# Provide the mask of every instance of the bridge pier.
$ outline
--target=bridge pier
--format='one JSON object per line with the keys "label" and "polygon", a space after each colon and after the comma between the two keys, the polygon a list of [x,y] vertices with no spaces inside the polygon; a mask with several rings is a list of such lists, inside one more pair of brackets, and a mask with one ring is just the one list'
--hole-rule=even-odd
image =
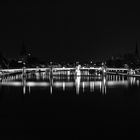
{"label": "bridge pier", "polygon": [[49,76],[52,77],[53,75],[53,70],[51,66]]}
{"label": "bridge pier", "polygon": [[70,76],[70,71],[67,71],[67,75]]}
{"label": "bridge pier", "polygon": [[135,74],[135,70],[131,69],[128,70],[128,75],[134,75]]}
{"label": "bridge pier", "polygon": [[102,67],[102,74],[105,75],[106,75],[106,68],[104,67]]}
{"label": "bridge pier", "polygon": [[23,77],[26,77],[26,69],[27,68],[23,67],[22,74]]}

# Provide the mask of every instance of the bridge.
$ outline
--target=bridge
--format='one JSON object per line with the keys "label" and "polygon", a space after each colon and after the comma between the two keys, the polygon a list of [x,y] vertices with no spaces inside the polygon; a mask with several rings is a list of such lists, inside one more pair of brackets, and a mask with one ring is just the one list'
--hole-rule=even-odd
{"label": "bridge", "polygon": [[3,76],[11,74],[23,73],[24,74],[32,72],[45,72],[49,74],[55,75],[59,74],[59,75],[63,74],[64,75],[78,75],[76,76],[85,75],[91,75],[90,71],[91,72],[101,74],[114,74],[131,75],[140,76],[140,69],[134,69],[136,70],[124,68],[116,68],[100,67],[82,67],[79,65],[76,67],[53,67],[49,68],[51,67],[41,68],[25,68],[25,67],[17,69],[1,69],[0,72],[0,76]]}

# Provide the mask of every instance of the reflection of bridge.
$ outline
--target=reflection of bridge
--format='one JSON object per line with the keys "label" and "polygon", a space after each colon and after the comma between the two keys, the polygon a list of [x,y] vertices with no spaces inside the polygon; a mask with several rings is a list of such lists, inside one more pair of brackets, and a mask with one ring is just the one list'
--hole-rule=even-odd
{"label": "reflection of bridge", "polygon": [[[68,81],[61,79],[60,81],[58,78],[54,79],[53,78],[46,80],[46,79],[39,81],[30,81],[27,77],[27,81],[26,82],[26,78],[22,78],[21,74],[18,75],[10,76],[1,80],[0,85],[1,86],[10,86],[19,87],[23,87],[23,93],[25,94],[27,91],[28,88],[30,93],[32,87],[49,87],[50,89],[50,93],[54,92],[53,91],[53,88],[62,88],[63,90],[63,91],[67,89],[65,88],[71,88],[75,87],[76,91],[77,95],[78,94],[82,91],[83,92],[88,89],[91,91],[89,92],[94,92],[94,90],[100,90],[101,93],[105,94],[107,89],[107,87],[122,86],[127,87],[130,85],[132,85],[137,84],[139,87],[139,80],[135,80],[137,79],[134,77],[128,77],[113,75],[104,76],[96,79],[96,77],[91,80],[89,77],[85,77],[77,76],[72,80],[66,80]],[[38,78],[41,79],[42,75]],[[36,75],[36,80],[38,79]]]}
{"label": "reflection of bridge", "polygon": [[135,70],[124,68],[114,68],[98,67],[84,67],[79,66],[75,67],[70,67],[72,68],[67,67],[57,68],[58,67],[48,68],[29,68],[13,69],[1,69],[0,71],[0,75],[4,75],[18,73],[34,72],[33,71],[35,72],[40,71],[46,72],[50,74],[61,74],[72,75],[70,74],[79,75],[90,75],[90,72],[106,74],[106,73],[109,74],[117,74],[130,75],[134,75],[139,76],[138,74],[136,75],[136,72],[140,70],[139,69]]}

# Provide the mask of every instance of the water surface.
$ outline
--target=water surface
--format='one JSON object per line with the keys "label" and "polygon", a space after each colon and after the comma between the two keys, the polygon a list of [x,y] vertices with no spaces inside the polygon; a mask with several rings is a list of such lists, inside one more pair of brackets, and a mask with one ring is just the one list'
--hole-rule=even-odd
{"label": "water surface", "polygon": [[0,110],[1,128],[9,129],[15,129],[20,133],[33,133],[40,130],[42,131],[45,127],[50,130],[45,133],[49,134],[55,130],[61,130],[70,136],[79,135],[77,136],[98,134],[102,133],[102,135],[116,135],[116,133],[124,135],[129,135],[132,133],[138,133],[138,129],[135,128],[140,124],[139,116],[140,108],[140,79],[133,77],[120,76],[116,75],[98,76],[94,77],[80,76],[76,77],[58,76],[50,77],[44,73],[37,73],[33,74],[28,74],[26,78],[22,78],[22,75],[16,75],[3,78],[0,83]]}

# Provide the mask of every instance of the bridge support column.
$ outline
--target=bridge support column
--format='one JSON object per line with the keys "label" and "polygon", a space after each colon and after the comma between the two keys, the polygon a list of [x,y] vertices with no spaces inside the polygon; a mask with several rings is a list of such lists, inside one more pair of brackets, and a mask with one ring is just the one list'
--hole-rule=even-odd
{"label": "bridge support column", "polygon": [[24,66],[22,72],[23,77],[26,77],[26,70]]}
{"label": "bridge support column", "polygon": [[76,69],[75,74],[77,76],[81,76],[80,66],[81,67],[79,64]]}

